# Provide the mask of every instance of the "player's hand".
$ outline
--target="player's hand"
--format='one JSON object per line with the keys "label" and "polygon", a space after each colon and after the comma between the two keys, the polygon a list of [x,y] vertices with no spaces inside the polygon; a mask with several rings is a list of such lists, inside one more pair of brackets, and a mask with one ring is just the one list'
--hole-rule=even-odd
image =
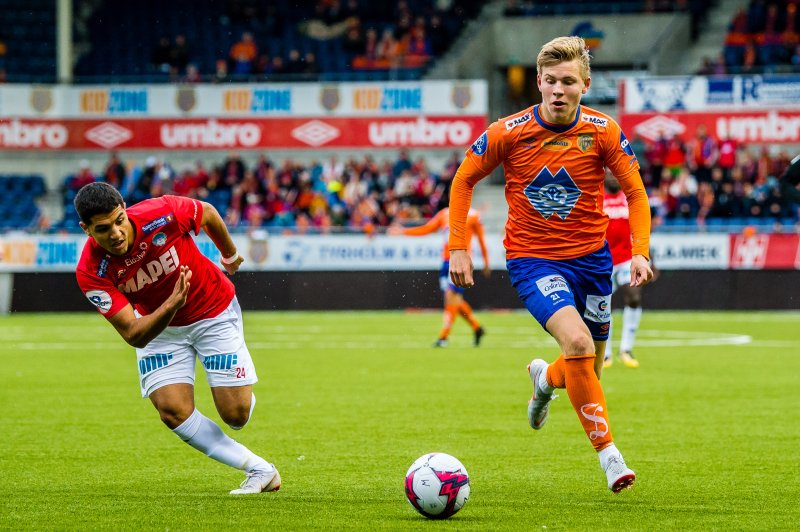
{"label": "player's hand", "polygon": [[237,259],[233,262],[229,264],[225,264],[221,259],[220,262],[226,271],[230,275],[234,275],[239,269],[245,258],[240,254]]}
{"label": "player's hand", "polygon": [[466,250],[452,250],[451,252],[449,269],[451,280],[457,287],[464,288],[469,288],[474,285],[473,274],[473,264],[470,256]]}
{"label": "player's hand", "polygon": [[190,281],[192,276],[192,272],[188,266],[181,266],[179,277],[174,287],[173,291],[168,300],[173,308],[179,309],[179,308],[183,307],[186,302],[188,296],[190,285]]}
{"label": "player's hand", "polygon": [[650,282],[653,278],[653,272],[646,258],[641,255],[633,255],[631,263],[631,281],[630,286],[635,287],[640,286],[644,286]]}

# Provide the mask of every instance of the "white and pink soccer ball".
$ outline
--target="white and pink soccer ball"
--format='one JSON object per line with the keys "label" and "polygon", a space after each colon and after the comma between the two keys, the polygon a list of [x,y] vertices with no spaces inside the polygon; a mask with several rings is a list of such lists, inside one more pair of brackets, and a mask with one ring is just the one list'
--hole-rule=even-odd
{"label": "white and pink soccer ball", "polygon": [[429,453],[416,460],[407,471],[405,481],[405,490],[407,498],[413,507],[424,516],[433,519],[445,519],[459,511],[467,502],[470,492],[470,480],[466,469],[460,461],[451,455],[443,453]]}

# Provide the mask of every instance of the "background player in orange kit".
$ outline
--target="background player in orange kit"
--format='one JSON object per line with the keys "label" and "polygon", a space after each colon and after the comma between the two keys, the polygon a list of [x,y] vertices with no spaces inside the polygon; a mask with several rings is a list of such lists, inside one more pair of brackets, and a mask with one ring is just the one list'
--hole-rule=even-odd
{"label": "background player in orange kit", "polygon": [[528,423],[536,430],[545,424],[554,388],[565,388],[587,436],[597,453],[609,487],[615,493],[633,484],[636,474],[627,466],[612,437],[604,394],[599,381],[610,321],[612,260],[605,239],[607,218],[602,211],[603,180],[606,166],[617,176],[629,203],[633,254],[631,265],[632,285],[644,285],[653,277],[648,262],[650,215],[648,201],[634,153],[618,124],[610,116],[580,105],[581,97],[590,89],[590,57],[584,41],[581,37],[558,37],[543,46],[537,57],[537,83],[543,99],[542,103],[495,122],[472,144],[453,180],[450,202],[450,273],[455,286],[473,286],[473,268],[466,241],[466,222],[474,186],[502,163],[505,176],[505,194],[509,209],[504,242],[510,279],[528,310],[559,344],[562,354],[551,364],[535,358],[528,367],[534,392],[528,406]]}
{"label": "background player in orange kit", "polygon": [[108,183],[97,182],[82,186],[73,201],[81,220],[80,225],[88,237],[76,270],[77,281],[84,294],[127,343],[135,347],[142,396],[150,399],[164,424],[183,441],[207,456],[227,465],[245,471],[246,477],[239,488],[229,492],[234,495],[274,491],[280,488],[281,478],[275,466],[225,434],[219,426],[196,409],[194,399],[195,359],[203,365],[218,414],[233,430],[241,429],[251,418],[255,401],[251,386],[259,380],[244,338],[241,311],[231,282],[220,269],[200,252],[191,235],[204,229],[222,255],[221,262],[228,274],[234,274],[243,262],[219,213],[210,204],[187,198],[168,195],[143,201],[127,208],[120,193]]}
{"label": "background player in orange kit", "polygon": [[[630,279],[631,272],[630,265],[632,257],[631,244],[631,233],[627,200],[620,187],[619,183],[613,175],[607,174],[605,180],[605,191],[603,203],[603,209],[609,220],[606,236],[609,245],[613,263],[612,278],[612,296],[618,288],[622,291],[623,305],[622,331],[618,355],[622,363],[628,368],[639,368],[639,362],[632,353],[642,314],[642,286],[631,286]],[[604,368],[610,367],[613,363],[612,336],[612,327],[610,327],[604,357]],[[655,274],[656,268],[651,264]]]}
{"label": "background player in orange kit", "polygon": [[[449,277],[449,265],[450,253],[447,240],[445,241],[443,251],[443,262],[440,272],[440,287],[444,295],[443,326],[433,347],[446,347],[448,343],[448,338],[456,316],[460,314],[469,324],[473,331],[474,337],[474,346],[479,346],[485,331],[474,314],[472,308],[463,296],[464,288],[454,285]],[[488,278],[491,274],[488,251],[485,241],[483,225],[478,211],[474,209],[469,209],[466,226],[467,236],[467,251],[470,252],[473,235],[477,237],[483,258],[484,264],[483,273]],[[425,224],[417,227],[403,229],[399,228],[390,228],[390,234],[400,234],[410,236],[422,236],[439,231],[449,236],[449,208],[441,210]]]}

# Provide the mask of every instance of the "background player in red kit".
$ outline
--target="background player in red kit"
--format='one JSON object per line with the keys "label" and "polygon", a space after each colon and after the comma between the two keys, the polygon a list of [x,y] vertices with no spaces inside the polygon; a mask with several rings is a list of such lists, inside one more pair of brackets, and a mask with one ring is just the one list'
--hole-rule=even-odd
{"label": "background player in red kit", "polygon": [[[449,277],[449,268],[450,252],[446,241],[443,249],[439,280],[444,297],[443,326],[433,347],[447,347],[448,339],[456,316],[461,315],[469,324],[473,331],[474,337],[474,346],[478,347],[485,331],[476,317],[471,306],[463,296],[464,288],[454,286]],[[407,228],[391,227],[389,233],[394,234],[412,236],[422,236],[439,231],[449,236],[449,208],[441,210],[425,224],[417,227]],[[471,247],[473,234],[477,238],[484,262],[483,274],[488,278],[491,274],[488,250],[485,242],[484,231],[479,212],[470,208],[467,219],[467,244]]]}
{"label": "background player in red kit", "polygon": [[537,83],[543,102],[493,123],[472,145],[453,179],[450,201],[450,274],[456,286],[473,286],[473,268],[465,239],[465,226],[474,186],[502,163],[505,176],[505,194],[509,209],[504,243],[510,279],[524,305],[558,343],[562,353],[551,365],[537,358],[528,366],[533,392],[528,408],[528,422],[534,430],[543,428],[555,388],[564,388],[606,475],[608,488],[617,493],[635,481],[635,473],[628,468],[612,437],[604,394],[599,381],[610,321],[611,257],[605,239],[607,219],[602,210],[604,170],[607,166],[620,181],[630,207],[633,255],[631,269],[633,285],[647,284],[653,275],[648,265],[650,222],[649,206],[636,157],[618,124],[609,116],[579,104],[590,85],[590,57],[584,41],[581,37],[559,37],[545,44],[537,55]]}
{"label": "background player in red kit", "polygon": [[[628,368],[639,368],[639,362],[632,353],[642,314],[642,286],[631,286],[631,271],[630,267],[632,258],[630,225],[628,203],[619,183],[613,175],[607,174],[605,180],[605,189],[603,209],[609,220],[606,236],[609,245],[613,263],[612,278],[612,294],[621,288],[624,306],[623,310],[622,331],[618,355],[622,363]],[[604,367],[609,368],[613,363],[611,326],[604,356]]]}
{"label": "background player in red kit", "polygon": [[76,271],[79,286],[89,300],[127,342],[136,348],[142,397],[149,397],[164,423],[181,439],[213,459],[246,472],[247,476],[239,488],[229,492],[236,495],[278,490],[282,480],[274,466],[225,434],[220,427],[197,410],[194,403],[195,357],[203,364],[219,416],[233,429],[241,429],[250,419],[255,402],[252,386],[258,380],[243,334],[241,311],[232,284],[216,265],[200,253],[191,235],[203,229],[221,252],[224,269],[233,275],[243,262],[218,212],[208,203],[181,197],[167,196],[143,201],[127,209],[119,192],[109,184],[98,182],[82,187],[73,201],[83,229],[90,237],[83,250]]}

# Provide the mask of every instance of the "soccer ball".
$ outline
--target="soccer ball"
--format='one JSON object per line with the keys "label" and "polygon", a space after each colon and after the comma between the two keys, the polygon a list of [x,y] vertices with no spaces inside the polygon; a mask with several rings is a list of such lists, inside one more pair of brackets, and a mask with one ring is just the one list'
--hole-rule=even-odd
{"label": "soccer ball", "polygon": [[470,492],[470,480],[466,469],[460,461],[451,455],[443,453],[429,453],[416,460],[407,471],[405,481],[405,490],[407,498],[413,507],[424,516],[433,519],[445,519],[459,511],[467,502]]}

